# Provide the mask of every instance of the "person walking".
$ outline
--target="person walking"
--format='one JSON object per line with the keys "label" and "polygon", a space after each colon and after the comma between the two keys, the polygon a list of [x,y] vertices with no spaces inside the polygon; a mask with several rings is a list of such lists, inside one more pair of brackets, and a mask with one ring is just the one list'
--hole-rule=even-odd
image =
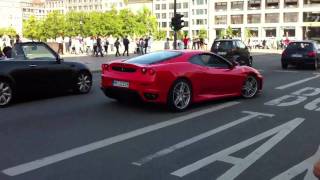
{"label": "person walking", "polygon": [[108,38],[105,38],[105,42],[104,47],[106,54],[108,54],[108,50],[109,42]]}
{"label": "person walking", "polygon": [[118,37],[114,43],[115,49],[116,47],[116,52],[115,56],[118,57],[116,56],[121,56],[121,55],[119,51],[120,44],[119,39]]}
{"label": "person walking", "polygon": [[186,34],[183,40],[184,48],[184,49],[188,49],[189,38],[188,38]]}
{"label": "person walking", "polygon": [[167,38],[165,43],[164,44],[164,48],[165,50],[169,50],[170,48],[170,44],[169,40],[171,39]]}
{"label": "person walking", "polygon": [[139,45],[139,49],[141,50],[139,50],[141,55],[145,54],[144,53],[144,50],[145,42],[143,38],[140,38]]}
{"label": "person walking", "polygon": [[129,41],[127,36],[125,36],[125,38],[123,40],[123,44],[125,49],[123,53],[123,57],[125,54],[126,52],[128,57],[129,56],[129,52],[128,54],[129,49],[129,45],[130,41]]}
{"label": "person walking", "polygon": [[148,37],[145,38],[144,49],[144,54],[147,54],[147,51],[149,39]]}
{"label": "person walking", "polygon": [[101,36],[98,36],[97,41],[97,52],[96,56],[97,58],[100,52],[101,57],[103,57],[102,48],[102,41],[100,37]]}
{"label": "person walking", "polygon": [[63,55],[64,54],[63,49],[63,40],[62,36],[60,36],[57,38],[58,48],[58,54],[62,54]]}

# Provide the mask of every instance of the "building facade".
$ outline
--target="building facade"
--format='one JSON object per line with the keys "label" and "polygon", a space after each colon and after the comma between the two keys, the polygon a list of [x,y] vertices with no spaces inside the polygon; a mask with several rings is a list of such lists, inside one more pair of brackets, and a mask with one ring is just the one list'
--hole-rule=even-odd
{"label": "building facade", "polygon": [[0,15],[2,20],[0,22],[0,28],[7,28],[11,27],[15,29],[19,33],[23,32],[22,31],[22,11],[21,4],[19,0],[1,0],[0,3]]}
{"label": "building facade", "polygon": [[21,0],[22,16],[22,17],[24,20],[29,19],[30,16],[34,16],[38,19],[44,18],[46,16],[45,5],[45,1],[43,0],[23,0],[22,2]]}
{"label": "building facade", "polygon": [[[311,39],[320,39],[320,0],[180,0],[177,4],[177,12],[184,15],[185,26],[182,30],[188,33],[191,38],[199,35],[199,29],[207,29],[209,41],[212,42],[215,38],[219,38],[229,25],[233,30],[236,37],[246,40],[251,33],[251,39],[263,40],[274,39],[282,39],[287,37],[292,40]],[[166,31],[168,36],[172,33],[170,26],[171,19],[173,15],[173,0],[154,0],[153,8],[159,24],[159,28]]]}

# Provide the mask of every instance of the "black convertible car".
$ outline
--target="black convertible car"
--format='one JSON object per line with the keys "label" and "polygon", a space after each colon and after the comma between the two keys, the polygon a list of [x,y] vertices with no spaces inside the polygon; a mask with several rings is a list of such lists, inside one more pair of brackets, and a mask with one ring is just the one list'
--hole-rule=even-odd
{"label": "black convertible car", "polygon": [[47,44],[40,42],[28,42],[26,43],[18,43],[12,48],[11,57],[10,56],[4,59],[0,60],[0,107],[7,106],[17,95],[24,94],[40,94],[51,92],[72,90],[76,93],[85,94],[90,91],[92,84],[92,75],[87,67],[81,63],[69,62],[64,62],[57,53],[52,50]]}

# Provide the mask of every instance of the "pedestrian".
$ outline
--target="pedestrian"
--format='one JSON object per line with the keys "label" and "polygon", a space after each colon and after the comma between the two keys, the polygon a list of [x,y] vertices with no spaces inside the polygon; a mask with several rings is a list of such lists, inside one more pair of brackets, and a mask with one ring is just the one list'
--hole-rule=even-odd
{"label": "pedestrian", "polygon": [[262,43],[262,48],[265,49],[266,47],[266,40],[263,40]]}
{"label": "pedestrian", "polygon": [[116,56],[121,56],[121,55],[119,51],[120,44],[119,39],[118,37],[114,43],[115,49],[116,47],[116,52],[115,56],[118,57]]}
{"label": "pedestrian", "polygon": [[144,47],[145,49],[144,50],[144,54],[147,54],[147,51],[149,39],[147,36],[145,39]]}
{"label": "pedestrian", "polygon": [[19,35],[17,33],[16,38],[15,44],[16,43],[21,43],[21,40]]}
{"label": "pedestrian", "polygon": [[186,34],[183,40],[184,48],[185,49],[189,48],[188,47],[189,38],[188,38]]}
{"label": "pedestrian", "polygon": [[105,38],[105,42],[104,47],[106,54],[108,54],[108,50],[109,42],[108,38]]}
{"label": "pedestrian", "polygon": [[94,56],[98,55],[97,46],[97,40],[95,36],[93,38],[93,56]]}
{"label": "pedestrian", "polygon": [[169,50],[170,48],[170,44],[169,40],[171,39],[167,38],[165,43],[164,44],[164,48],[165,50]]}
{"label": "pedestrian", "polygon": [[140,50],[140,53],[143,55],[144,54],[144,50],[145,42],[143,38],[140,38],[139,46]]}
{"label": "pedestrian", "polygon": [[110,43],[110,49],[112,53],[114,50],[114,42],[115,42],[113,37],[111,34],[108,38],[108,42]]}
{"label": "pedestrian", "polygon": [[129,45],[130,41],[129,41],[127,36],[125,36],[125,38],[123,40],[123,44],[125,49],[123,53],[123,57],[125,54],[126,52],[128,57],[129,56],[129,52],[128,54],[129,49]]}
{"label": "pedestrian", "polygon": [[314,166],[313,172],[316,177],[320,180],[320,160],[316,162]]}
{"label": "pedestrian", "polygon": [[102,41],[99,35],[97,38],[97,52],[96,56],[97,58],[100,52],[101,57],[103,57],[102,48]]}
{"label": "pedestrian", "polygon": [[63,55],[64,54],[63,49],[63,39],[61,35],[57,38],[56,42],[58,43],[58,54],[62,54]]}

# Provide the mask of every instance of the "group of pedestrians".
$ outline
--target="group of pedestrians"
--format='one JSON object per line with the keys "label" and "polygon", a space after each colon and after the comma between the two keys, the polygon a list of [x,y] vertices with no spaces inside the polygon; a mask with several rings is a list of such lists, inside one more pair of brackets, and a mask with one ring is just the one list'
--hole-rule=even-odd
{"label": "group of pedestrians", "polygon": [[11,58],[12,56],[12,47],[17,43],[21,42],[20,36],[18,35],[14,36],[16,37],[7,36],[9,35],[4,35],[0,37],[0,60],[3,59],[7,58]]}
{"label": "group of pedestrians", "polygon": [[136,41],[136,48],[134,52],[134,53],[143,55],[144,54],[148,54],[146,53],[150,52],[152,40],[151,37],[146,36],[145,38],[141,37],[142,38],[137,38]]}

